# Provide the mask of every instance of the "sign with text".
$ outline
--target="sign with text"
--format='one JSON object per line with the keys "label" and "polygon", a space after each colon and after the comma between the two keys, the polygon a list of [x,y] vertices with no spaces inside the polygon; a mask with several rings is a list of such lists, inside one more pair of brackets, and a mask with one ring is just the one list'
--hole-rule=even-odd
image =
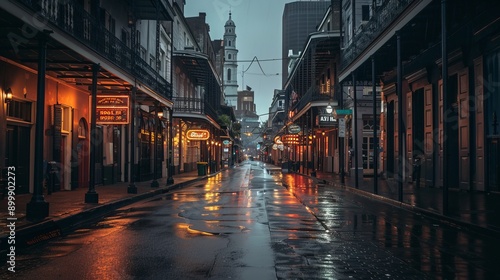
{"label": "sign with text", "polygon": [[295,124],[291,124],[293,125],[288,126],[288,132],[291,134],[298,134],[301,130],[300,126]]}
{"label": "sign with text", "polygon": [[335,126],[337,125],[337,121],[332,114],[323,114],[317,116],[318,120],[317,124],[321,126]]}
{"label": "sign with text", "polygon": [[129,124],[129,96],[125,95],[96,95],[97,102],[96,109],[96,124]]}
{"label": "sign with text", "polygon": [[210,133],[207,131],[209,130],[196,129],[198,130],[188,130],[186,134],[187,139],[190,140],[208,140],[210,136]]}
{"label": "sign with text", "polygon": [[340,118],[339,121],[339,137],[344,138],[345,136],[346,129],[345,120],[344,118]]}

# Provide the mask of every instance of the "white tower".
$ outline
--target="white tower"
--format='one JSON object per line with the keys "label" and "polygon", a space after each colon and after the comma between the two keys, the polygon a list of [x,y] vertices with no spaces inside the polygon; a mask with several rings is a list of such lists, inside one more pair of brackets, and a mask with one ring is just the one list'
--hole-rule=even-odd
{"label": "white tower", "polygon": [[238,51],[236,48],[236,34],[235,30],[236,26],[231,18],[231,12],[229,12],[229,20],[225,23],[224,44],[225,50],[224,73],[224,91],[226,99],[226,104],[229,106],[234,106],[236,109],[237,103],[237,93],[238,89],[237,78],[237,55]]}

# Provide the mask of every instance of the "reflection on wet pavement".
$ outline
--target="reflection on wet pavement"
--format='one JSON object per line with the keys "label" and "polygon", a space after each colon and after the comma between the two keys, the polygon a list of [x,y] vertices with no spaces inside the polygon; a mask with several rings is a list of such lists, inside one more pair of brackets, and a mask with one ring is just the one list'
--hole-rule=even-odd
{"label": "reflection on wet pavement", "polygon": [[[499,242],[489,237],[477,235],[441,224],[436,221],[359,196],[328,186],[317,184],[305,177],[294,175],[287,175],[284,179],[285,184],[288,188],[303,204],[308,206],[321,223],[333,232],[335,237],[339,237],[341,247],[349,244],[351,254],[363,253],[355,259],[364,259],[366,254],[371,257],[373,264],[365,263],[365,267],[372,267],[380,272],[378,261],[380,257],[378,253],[391,254],[395,257],[402,260],[404,265],[408,265],[425,274],[425,277],[437,279],[498,279],[499,275],[492,263],[492,259],[497,259],[500,247]],[[345,261],[350,256],[344,255],[341,259]],[[414,274],[416,280],[423,275]],[[396,276],[388,272],[379,276],[386,275]],[[368,251],[362,249],[376,246]],[[397,263],[395,272],[399,270]],[[405,279],[411,277],[406,274]],[[358,248],[361,243],[362,247]]]}
{"label": "reflection on wet pavement", "polygon": [[[269,172],[256,163],[222,172],[202,183],[197,183],[142,203],[123,208],[86,229],[77,230],[67,237],[51,241],[48,246],[34,248],[27,257],[18,256],[27,272],[23,275],[27,280],[39,275],[51,275],[53,280],[61,275],[82,275],[88,279],[200,279],[204,278],[221,279],[444,279],[500,279],[495,267],[500,249],[497,241],[444,225],[430,219],[338,189],[314,181],[300,175]],[[62,263],[79,265],[68,269]]]}

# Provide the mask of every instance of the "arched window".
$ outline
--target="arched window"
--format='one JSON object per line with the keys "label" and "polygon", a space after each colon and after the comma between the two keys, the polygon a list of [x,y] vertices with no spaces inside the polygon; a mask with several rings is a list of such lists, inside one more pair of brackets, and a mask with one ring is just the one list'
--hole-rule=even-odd
{"label": "arched window", "polygon": [[231,69],[228,69],[227,74],[227,79],[228,81],[231,80]]}
{"label": "arched window", "polygon": [[228,54],[228,59],[232,59],[232,55],[230,54]]}
{"label": "arched window", "polygon": [[228,40],[228,46],[231,46],[231,42],[232,41]]}

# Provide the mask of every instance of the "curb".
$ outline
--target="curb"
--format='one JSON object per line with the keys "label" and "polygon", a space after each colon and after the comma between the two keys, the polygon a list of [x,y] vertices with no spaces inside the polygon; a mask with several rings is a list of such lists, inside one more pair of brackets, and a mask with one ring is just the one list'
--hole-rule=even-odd
{"label": "curb", "polygon": [[[16,250],[25,248],[51,239],[60,236],[67,234],[85,225],[98,218],[102,217],[115,210],[133,203],[165,193],[208,178],[217,174],[218,173],[200,177],[180,183],[174,184],[154,190],[121,199],[115,200],[62,218],[50,218],[34,224],[23,227],[15,231],[15,246]],[[0,237],[0,251],[2,256],[0,259],[4,258],[6,254],[4,254],[9,248],[8,240],[9,234]]]}

